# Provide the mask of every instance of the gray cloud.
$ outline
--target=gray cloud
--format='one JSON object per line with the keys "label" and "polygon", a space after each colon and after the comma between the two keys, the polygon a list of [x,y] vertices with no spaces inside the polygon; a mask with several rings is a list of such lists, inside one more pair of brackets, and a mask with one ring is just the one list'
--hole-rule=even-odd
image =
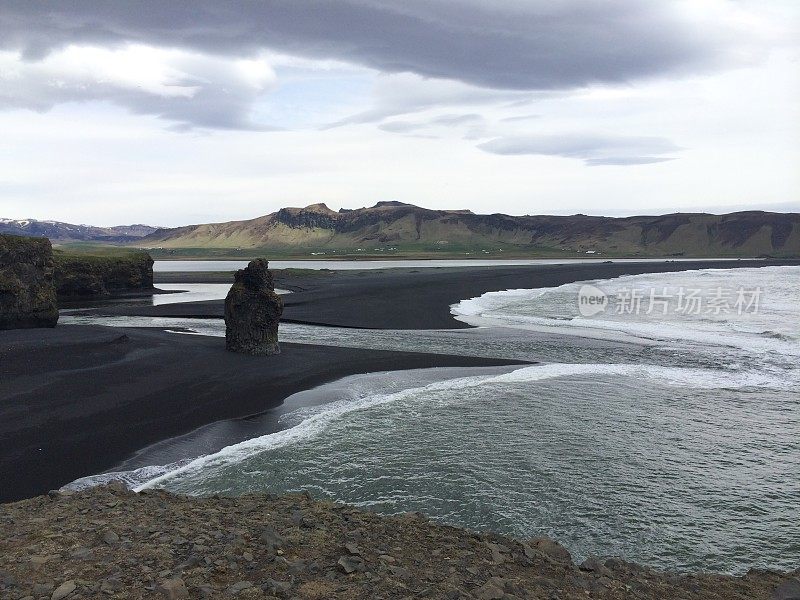
{"label": "gray cloud", "polygon": [[674,157],[661,157],[643,156],[641,157],[620,157],[598,158],[589,158],[585,159],[586,164],[590,166],[601,166],[605,165],[616,166],[639,165],[652,164],[674,160]]}
{"label": "gray cloud", "polygon": [[477,125],[481,124],[485,121],[481,115],[474,113],[470,113],[468,114],[449,114],[440,116],[431,120],[430,123],[432,124],[453,127],[465,125]]}
{"label": "gray cloud", "polygon": [[532,120],[541,118],[541,115],[537,114],[525,114],[527,115],[522,115],[507,117],[500,120],[503,122],[516,122]]}
{"label": "gray cloud", "polygon": [[674,160],[672,156],[658,156],[682,150],[681,148],[665,138],[655,137],[620,136],[610,135],[581,135],[569,134],[565,135],[500,137],[478,145],[481,150],[498,155],[535,155],[558,156],[583,160],[588,166],[617,165],[642,165]]}
{"label": "gray cloud", "polygon": [[480,128],[485,123],[485,119],[481,116],[475,113],[469,113],[467,114],[449,114],[443,115],[424,121],[413,122],[409,121],[389,121],[379,125],[379,129],[387,132],[408,134],[438,126],[451,128],[464,127]]}
{"label": "gray cloud", "polygon": [[573,88],[595,83],[616,83],[678,70],[693,69],[726,60],[730,37],[723,22],[692,20],[679,4],[654,0],[567,0],[560,2],[545,0],[486,2],[482,0],[341,0],[278,0],[223,2],[218,0],[109,2],[102,0],[5,0],[0,18],[0,46],[22,51],[29,60],[37,60],[53,49],[72,43],[109,44],[132,41],[159,46],[190,48],[206,53],[248,56],[265,47],[308,57],[340,59],[386,72],[411,72],[427,77],[454,79],[481,87],[521,90],[549,90]]}
{"label": "gray cloud", "polygon": [[422,123],[403,121],[391,121],[381,124],[377,127],[384,131],[394,133],[412,133],[428,127],[428,123]]}

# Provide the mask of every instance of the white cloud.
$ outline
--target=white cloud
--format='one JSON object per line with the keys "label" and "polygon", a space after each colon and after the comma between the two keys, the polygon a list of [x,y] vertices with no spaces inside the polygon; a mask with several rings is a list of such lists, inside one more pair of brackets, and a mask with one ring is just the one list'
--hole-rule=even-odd
{"label": "white cloud", "polygon": [[600,134],[562,134],[554,136],[516,136],[496,138],[478,145],[484,151],[501,155],[534,155],[557,156],[584,160],[589,166],[608,165],[637,165],[652,164],[672,160],[673,156],[663,156],[681,149],[668,139],[653,137],[627,136]]}
{"label": "white cloud", "polygon": [[42,112],[62,103],[102,100],[117,104],[137,113],[153,114],[186,127],[250,128],[259,129],[265,126],[249,121],[249,114],[256,99],[269,91],[276,84],[276,74],[264,59],[219,58],[182,50],[157,48],[136,44],[128,44],[117,48],[70,45],[37,61],[25,61],[19,52],[0,52],[0,108],[31,108]]}
{"label": "white cloud", "polygon": [[434,109],[485,106],[499,103],[517,101],[528,101],[533,98],[548,95],[540,93],[488,89],[477,87],[457,81],[442,79],[432,79],[409,73],[400,74],[384,74],[376,78],[371,93],[370,108],[356,113],[332,123],[328,127],[379,122],[387,118]]}

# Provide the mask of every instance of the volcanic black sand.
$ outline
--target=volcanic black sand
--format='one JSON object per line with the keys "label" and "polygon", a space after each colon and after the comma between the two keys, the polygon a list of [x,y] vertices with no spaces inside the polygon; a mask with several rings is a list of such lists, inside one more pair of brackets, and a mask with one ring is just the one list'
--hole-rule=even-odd
{"label": "volcanic black sand", "polygon": [[248,416],[278,405],[289,395],[352,374],[411,368],[515,364],[511,361],[291,344],[283,344],[280,356],[255,357],[227,353],[220,338],[170,333],[155,329],[125,329],[94,326],[63,325],[53,329],[0,331],[0,503],[40,494],[81,477],[106,470],[140,448],[218,420]]}
{"label": "volcanic black sand", "polygon": [[[752,260],[718,261],[704,260],[700,261],[619,263],[591,263],[500,267],[404,268],[382,270],[344,271],[300,275],[277,273],[276,287],[293,290],[292,294],[285,296],[284,321],[333,326],[390,329],[431,329],[462,328],[468,326],[452,318],[449,306],[464,299],[478,296],[486,292],[510,289],[551,287],[582,280],[603,279],[633,274],[682,271],[688,269],[754,267],[785,265],[800,265],[800,260]],[[101,310],[102,314],[156,316],[222,318],[224,310],[223,301],[167,304],[155,307],[137,306],[121,306]],[[182,278],[187,283],[193,279]]]}

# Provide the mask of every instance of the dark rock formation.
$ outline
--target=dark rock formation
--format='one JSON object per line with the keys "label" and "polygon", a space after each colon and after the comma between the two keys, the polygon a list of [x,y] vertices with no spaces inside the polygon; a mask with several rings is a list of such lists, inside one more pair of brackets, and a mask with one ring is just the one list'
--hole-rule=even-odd
{"label": "dark rock formation", "polygon": [[278,336],[278,325],[283,309],[283,301],[275,292],[272,272],[268,270],[268,262],[264,259],[257,259],[250,262],[246,268],[235,272],[235,282],[228,294],[225,302],[226,346],[229,351],[254,355],[270,355],[279,353]]}
{"label": "dark rock formation", "polygon": [[335,229],[339,214],[331,210],[324,204],[320,203],[300,209],[294,208],[288,208],[280,209],[276,214],[276,221],[284,224],[291,228],[312,228]]}
{"label": "dark rock formation", "polygon": [[102,256],[82,254],[70,254],[58,252],[55,257],[55,280],[56,290],[59,298],[94,297],[120,293],[141,292],[153,289],[153,260],[147,252],[127,252],[118,255]]}
{"label": "dark rock formation", "polygon": [[54,327],[59,319],[53,280],[53,255],[50,240],[43,238],[29,238],[7,235],[0,235],[0,329],[9,329],[43,327]]}

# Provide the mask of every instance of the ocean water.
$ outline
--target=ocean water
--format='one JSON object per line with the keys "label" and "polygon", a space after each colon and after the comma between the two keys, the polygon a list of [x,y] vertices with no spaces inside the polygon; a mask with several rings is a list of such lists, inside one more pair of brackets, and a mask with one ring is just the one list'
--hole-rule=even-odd
{"label": "ocean water", "polygon": [[[224,299],[231,288],[231,283],[159,283],[155,286],[162,290],[172,292],[168,294],[157,294],[148,299],[152,301],[152,305],[156,306],[166,304],[214,300]],[[290,291],[277,288],[273,291],[278,294],[285,294],[290,293]]]}
{"label": "ocean water", "polygon": [[[561,264],[598,262],[601,258],[530,259],[504,259],[466,258],[464,259],[445,259],[439,260],[427,259],[413,260],[407,259],[385,260],[269,260],[270,267],[274,269],[299,268],[306,269],[355,270],[397,268],[423,268],[499,266]],[[156,260],[154,264],[154,272],[229,272],[246,267],[249,261],[245,260]],[[665,262],[664,259],[614,259],[610,262]],[[672,262],[697,260],[678,258],[669,260]],[[721,260],[738,260],[736,259],[717,259]]]}
{"label": "ocean water", "polygon": [[[89,301],[82,299],[66,303],[69,308],[61,309],[61,314],[68,317],[73,313],[89,308],[101,308],[119,305],[155,306],[186,302],[194,302],[225,299],[231,287],[231,283],[157,283],[155,287],[168,293],[134,297],[117,297],[103,298]],[[277,288],[273,290],[278,294],[287,294],[292,292],[284,289]]]}
{"label": "ocean water", "polygon": [[231,287],[231,283],[177,284],[170,284],[160,283],[155,286],[162,290],[171,292],[167,294],[157,294],[152,296],[151,300],[153,306],[183,302],[191,302],[224,299]]}
{"label": "ocean water", "polygon": [[[478,328],[452,331],[386,332],[281,325],[282,339],[363,347],[402,349],[535,360],[541,364],[518,367],[428,370],[357,376],[293,396],[268,422],[256,420],[239,431],[240,442],[219,448],[220,423],[185,439],[185,446],[150,449],[122,468],[136,487],[160,487],[191,494],[301,491],[389,513],[419,510],[442,522],[519,536],[549,535],[565,544],[578,560],[590,555],[612,555],[666,569],[741,573],[752,567],[795,569],[800,557],[800,267],[770,267],[758,269],[712,270],[633,276],[540,289],[490,293],[452,306],[453,313]],[[221,322],[184,319],[171,325],[208,335],[224,334]],[[605,298],[606,309],[593,315],[582,315],[581,297]],[[207,451],[179,458],[181,448],[198,448],[197,439],[207,440]],[[122,318],[107,324],[153,325]]]}

